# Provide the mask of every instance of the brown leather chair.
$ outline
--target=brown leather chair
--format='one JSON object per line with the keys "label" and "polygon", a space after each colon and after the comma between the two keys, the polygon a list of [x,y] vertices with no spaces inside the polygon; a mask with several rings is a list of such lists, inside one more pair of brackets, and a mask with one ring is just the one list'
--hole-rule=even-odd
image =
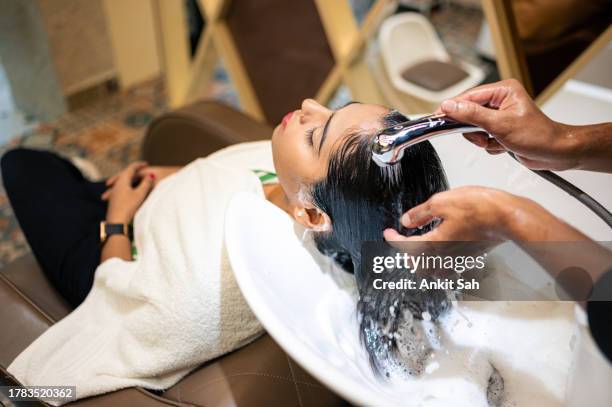
{"label": "brown leather chair", "polygon": [[[74,402],[70,405],[99,407],[106,406],[208,406],[339,406],[347,403],[320,384],[288,357],[267,334],[252,343],[232,353],[208,362],[165,391],[154,393],[141,388],[131,388]],[[217,103],[204,101],[161,116],[150,125],[143,146],[143,158],[153,165],[177,165],[184,164],[230,144],[269,138],[271,129],[228,107]],[[14,385],[19,383],[5,370],[13,359],[47,328],[70,312],[70,308],[49,283],[32,256],[28,255],[0,270],[0,385]]]}

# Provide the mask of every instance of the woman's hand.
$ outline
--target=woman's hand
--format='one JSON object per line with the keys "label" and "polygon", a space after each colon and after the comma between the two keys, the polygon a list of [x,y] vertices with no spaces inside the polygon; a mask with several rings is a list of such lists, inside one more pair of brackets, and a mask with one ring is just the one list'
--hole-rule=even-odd
{"label": "woman's hand", "polygon": [[154,186],[157,186],[161,180],[178,171],[182,167],[176,166],[144,166],[146,167],[139,168],[137,172],[137,176],[141,178],[152,175],[154,182]]}
{"label": "woman's hand", "polygon": [[[141,178],[137,175],[138,171],[147,165],[143,162],[138,162],[131,164],[106,182],[111,187],[102,195],[102,199],[106,199],[109,201],[106,220],[111,223],[130,223],[139,207],[141,206],[148,194],[154,185],[154,176],[149,175]],[[137,181],[138,183],[133,186]]]}
{"label": "woman's hand", "polygon": [[402,216],[401,223],[408,228],[415,228],[423,226],[438,218],[442,222],[431,231],[419,236],[406,237],[391,228],[384,231],[385,241],[476,241],[509,240],[523,241],[570,240],[586,240],[584,235],[560,220],[533,201],[496,189],[470,186],[457,188],[435,194],[427,201],[409,210]]}
{"label": "woman's hand", "polygon": [[[180,170],[181,166],[148,166],[146,162],[135,162],[136,168],[132,182],[133,184],[138,182],[145,177],[152,177],[154,182],[154,187],[158,185],[161,180],[174,173]],[[107,201],[110,195],[111,188],[121,173],[121,172],[109,178],[106,182],[107,190],[102,194],[101,198]]]}

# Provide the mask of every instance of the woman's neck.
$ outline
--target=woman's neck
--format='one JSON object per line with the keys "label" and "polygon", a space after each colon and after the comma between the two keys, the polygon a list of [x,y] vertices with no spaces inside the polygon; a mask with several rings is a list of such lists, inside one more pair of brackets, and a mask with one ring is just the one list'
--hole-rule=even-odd
{"label": "woman's neck", "polygon": [[264,194],[267,200],[275,205],[287,213],[292,216],[290,209],[289,202],[286,195],[284,191],[278,183],[273,184],[269,184],[263,185]]}

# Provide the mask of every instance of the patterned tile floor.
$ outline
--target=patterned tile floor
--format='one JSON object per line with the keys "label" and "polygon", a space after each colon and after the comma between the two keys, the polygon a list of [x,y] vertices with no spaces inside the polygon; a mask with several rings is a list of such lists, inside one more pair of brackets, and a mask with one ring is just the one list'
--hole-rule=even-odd
{"label": "patterned tile floor", "polygon": [[[167,110],[163,88],[160,80],[149,82],[129,91],[117,93],[67,114],[54,123],[40,125],[0,148],[0,155],[9,149],[19,146],[32,148],[53,150],[63,155],[71,157],[79,157],[93,163],[103,177],[109,176],[130,162],[138,158],[140,146],[146,126],[152,118]],[[0,182],[0,267],[28,252],[29,248],[12,212],[4,189]]]}

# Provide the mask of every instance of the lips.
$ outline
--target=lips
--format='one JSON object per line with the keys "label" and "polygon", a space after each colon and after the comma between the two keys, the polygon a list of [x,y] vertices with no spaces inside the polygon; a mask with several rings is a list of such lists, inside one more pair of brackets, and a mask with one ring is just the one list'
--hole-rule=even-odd
{"label": "lips", "polygon": [[285,127],[290,120],[294,113],[295,112],[288,112],[283,118],[281,122],[282,126]]}

